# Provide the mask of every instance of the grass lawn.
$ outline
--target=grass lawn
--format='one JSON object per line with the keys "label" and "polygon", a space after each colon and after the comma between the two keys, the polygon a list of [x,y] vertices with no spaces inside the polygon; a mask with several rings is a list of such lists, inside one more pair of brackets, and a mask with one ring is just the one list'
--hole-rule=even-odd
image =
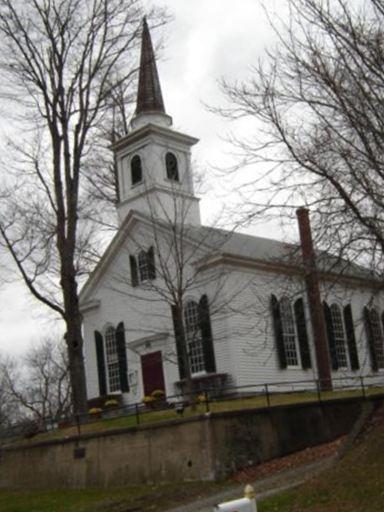
{"label": "grass lawn", "polygon": [[207,482],[190,482],[190,483],[159,486],[131,486],[121,489],[100,490],[36,491],[25,492],[21,491],[0,491],[0,512],[140,512],[146,512],[166,510],[172,507],[181,506],[186,502],[218,492],[224,488],[228,488],[228,484]]}
{"label": "grass lawn", "polygon": [[258,505],[258,512],[382,512],[384,508],[384,410],[376,416],[374,423],[368,427],[364,437],[358,441],[350,452],[334,467],[300,487],[296,489],[266,500]]}

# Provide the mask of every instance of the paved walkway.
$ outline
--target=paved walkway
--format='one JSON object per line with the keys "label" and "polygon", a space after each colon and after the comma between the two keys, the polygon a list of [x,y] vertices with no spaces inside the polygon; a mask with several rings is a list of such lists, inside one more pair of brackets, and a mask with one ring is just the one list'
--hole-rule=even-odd
{"label": "paved walkway", "polygon": [[[256,492],[257,501],[265,498],[279,493],[297,486],[330,467],[336,459],[338,455],[333,455],[328,457],[290,469],[285,470],[275,475],[261,479],[251,483]],[[244,494],[244,485],[240,484],[236,484],[227,490],[186,505],[168,510],[167,512],[212,512],[215,505],[223,502],[241,498]]]}

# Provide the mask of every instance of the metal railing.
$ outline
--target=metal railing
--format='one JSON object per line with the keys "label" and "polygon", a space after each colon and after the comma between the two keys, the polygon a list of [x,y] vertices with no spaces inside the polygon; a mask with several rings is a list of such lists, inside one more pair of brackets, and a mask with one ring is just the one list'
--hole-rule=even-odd
{"label": "metal railing", "polygon": [[[171,420],[180,417],[230,410],[237,410],[255,408],[268,408],[286,404],[310,402],[318,402],[349,397],[359,397],[364,400],[370,395],[384,393],[384,375],[367,375],[369,376],[341,377],[332,379],[333,391],[323,391],[322,383],[317,379],[271,382],[261,384],[237,386],[226,386],[220,389],[216,387],[208,387],[189,394],[185,393],[165,396],[146,404],[141,402],[100,410],[96,413],[78,414],[70,417],[48,418],[41,420],[26,420],[22,423],[0,430],[0,442],[6,442],[12,438],[19,437],[32,437],[38,433],[54,431],[64,427],[74,427],[73,435],[79,435],[91,429],[86,426],[98,421],[110,420],[115,428],[141,425],[145,423]],[[119,423],[118,420],[123,418],[128,420]]]}

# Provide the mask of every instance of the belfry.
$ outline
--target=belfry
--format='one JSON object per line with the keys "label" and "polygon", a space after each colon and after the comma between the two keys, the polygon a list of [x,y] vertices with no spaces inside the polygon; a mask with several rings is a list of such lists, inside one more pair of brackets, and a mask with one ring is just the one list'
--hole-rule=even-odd
{"label": "belfry", "polygon": [[191,147],[199,141],[195,138],[172,129],[172,118],[166,113],[160,83],[153,47],[146,19],[143,19],[141,52],[136,109],[130,125],[131,130],[128,135],[116,142],[113,147],[117,159],[120,199],[117,206],[120,225],[132,209],[158,219],[174,223],[181,222],[196,225],[200,225],[199,199],[195,197],[191,164]]}

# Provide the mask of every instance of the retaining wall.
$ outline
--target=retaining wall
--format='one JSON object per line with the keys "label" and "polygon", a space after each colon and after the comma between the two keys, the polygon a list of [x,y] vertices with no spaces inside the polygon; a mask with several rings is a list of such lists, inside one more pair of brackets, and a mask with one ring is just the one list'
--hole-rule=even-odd
{"label": "retaining wall", "polygon": [[223,477],[237,469],[291,453],[306,447],[329,441],[349,432],[361,412],[364,401],[357,399],[346,399],[319,403],[296,404],[265,409],[210,414],[188,419],[176,419],[164,425],[151,425],[37,443],[32,441],[23,445],[3,447],[0,452],[0,488],[75,488],[121,486],[129,484],[194,480],[211,480]]}

